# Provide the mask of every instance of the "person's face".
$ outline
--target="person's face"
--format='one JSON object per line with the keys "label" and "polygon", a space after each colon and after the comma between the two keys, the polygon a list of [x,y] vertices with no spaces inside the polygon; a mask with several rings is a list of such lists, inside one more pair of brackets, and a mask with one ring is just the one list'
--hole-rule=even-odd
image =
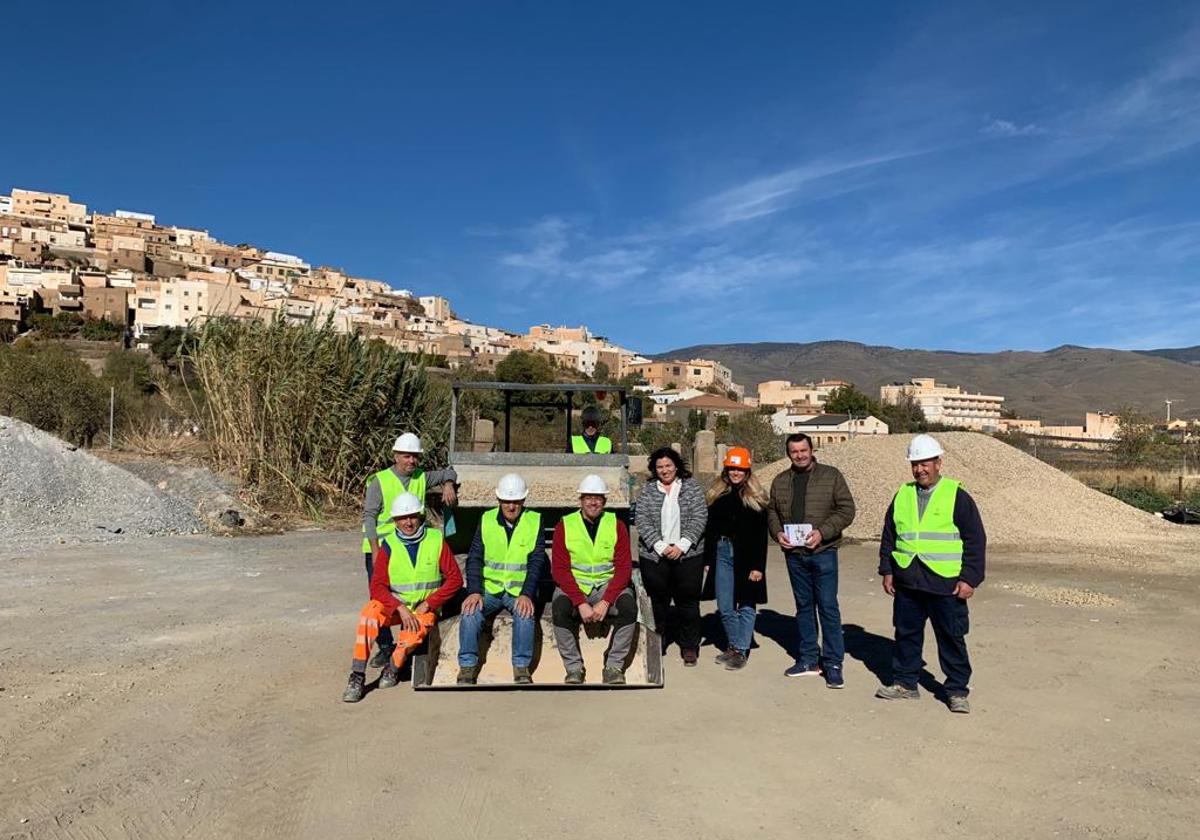
{"label": "person's face", "polygon": [[919,487],[928,488],[936,484],[940,476],[941,457],[936,457],[919,461],[911,462],[912,473],[915,481]]}
{"label": "person's face", "polygon": [[606,501],[605,496],[597,494],[585,494],[580,496],[580,504],[583,515],[590,520],[594,520],[600,516],[604,509]]}
{"label": "person's face", "polygon": [[415,470],[420,458],[419,454],[400,452],[393,452],[394,462],[398,470],[405,475],[411,475]]}
{"label": "person's face", "polygon": [[671,484],[674,480],[677,474],[677,467],[671,458],[667,457],[661,457],[655,463],[655,471],[658,478],[663,484]]}
{"label": "person's face", "polygon": [[742,484],[746,481],[748,475],[748,471],[738,468],[731,468],[726,469],[727,478],[730,484],[736,487]]}
{"label": "person's face", "polygon": [[501,500],[499,506],[502,514],[508,522],[516,522],[520,515],[523,508],[523,501],[507,501]]}
{"label": "person's face", "polygon": [[588,422],[584,427],[584,433],[588,436],[594,436],[598,434],[599,430],[599,425],[593,422]]}
{"label": "person's face", "polygon": [[787,450],[788,456],[792,464],[797,468],[801,470],[805,470],[809,469],[813,462],[813,453],[810,444],[806,441],[788,443]]}
{"label": "person's face", "polygon": [[411,536],[416,533],[420,526],[422,517],[418,514],[412,514],[401,516],[394,519],[398,531],[406,536]]}

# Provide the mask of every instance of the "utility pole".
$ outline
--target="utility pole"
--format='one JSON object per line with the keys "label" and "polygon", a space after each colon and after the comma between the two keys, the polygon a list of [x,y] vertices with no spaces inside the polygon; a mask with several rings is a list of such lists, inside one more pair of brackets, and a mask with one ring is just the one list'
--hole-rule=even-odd
{"label": "utility pole", "polygon": [[111,386],[110,389],[109,426],[109,432],[108,436],[109,440],[109,450],[113,448],[114,407],[115,399],[115,386]]}
{"label": "utility pole", "polygon": [[1165,399],[1164,401],[1166,405],[1166,421],[1168,425],[1171,421],[1171,407],[1173,400],[1169,399]]}

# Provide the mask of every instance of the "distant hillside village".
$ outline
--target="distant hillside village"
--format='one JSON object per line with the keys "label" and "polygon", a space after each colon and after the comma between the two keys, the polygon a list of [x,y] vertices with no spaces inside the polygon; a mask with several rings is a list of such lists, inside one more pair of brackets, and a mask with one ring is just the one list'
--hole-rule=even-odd
{"label": "distant hillside village", "polygon": [[[801,385],[777,380],[759,383],[757,397],[749,396],[727,367],[712,359],[654,360],[615,344],[583,327],[536,325],[523,334],[460,319],[445,296],[413,294],[381,280],[353,276],[338,268],[311,265],[300,257],[245,244],[231,245],[213,238],[205,230],[160,224],[153,214],[120,210],[105,215],[64,195],[13,188],[11,195],[0,195],[0,334],[11,340],[42,314],[110,324],[133,346],[144,346],[157,329],[185,327],[215,315],[264,320],[279,318],[298,323],[329,320],[337,331],[377,338],[402,351],[442,358],[447,366],[489,372],[516,350],[546,354],[560,367],[589,377],[631,383],[652,405],[645,418],[652,423],[685,420],[697,411],[709,419],[754,412],[768,415],[777,434],[805,431],[819,443],[836,442],[857,435],[889,434],[888,424],[875,417],[825,411],[830,396],[851,383],[835,379]],[[1082,426],[1056,427],[1004,416],[1002,396],[971,393],[926,378],[881,387],[879,405],[915,400],[928,422],[989,432],[1014,430],[1083,445],[1100,445],[1116,438],[1116,417],[1090,412]]]}

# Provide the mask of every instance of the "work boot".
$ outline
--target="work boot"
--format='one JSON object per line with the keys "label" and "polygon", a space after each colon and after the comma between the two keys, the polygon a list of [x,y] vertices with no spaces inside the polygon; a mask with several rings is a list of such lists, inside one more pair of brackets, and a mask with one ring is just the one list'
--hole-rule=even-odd
{"label": "work boot", "polygon": [[603,684],[608,685],[624,685],[626,682],[624,673],[621,669],[613,667],[606,667],[603,669],[602,680]]}
{"label": "work boot", "polygon": [[391,658],[392,654],[395,649],[395,645],[385,646],[377,646],[376,651],[369,661],[369,666],[373,668],[382,668]]}
{"label": "work boot", "polygon": [[728,647],[726,650],[716,656],[714,661],[719,664],[723,665],[736,651],[733,647]]}
{"label": "work boot", "polygon": [[878,689],[875,694],[876,698],[887,700],[916,700],[920,697],[918,689],[914,688],[909,688],[898,684],[894,684],[889,686],[883,686]]}
{"label": "work boot", "polygon": [[513,680],[516,685],[528,685],[533,683],[529,666],[513,666]]}
{"label": "work boot", "polygon": [[383,689],[394,687],[399,681],[399,669],[390,659],[384,666],[379,679],[378,688]]}
{"label": "work boot", "polygon": [[585,669],[568,670],[568,671],[563,682],[568,685],[582,685],[585,681]]}
{"label": "work boot", "polygon": [[365,693],[365,674],[357,672],[352,672],[343,695],[343,701],[349,703],[355,703],[361,701]]}
{"label": "work boot", "polygon": [[967,714],[970,712],[970,708],[967,696],[963,695],[949,695],[949,708],[952,713]]}
{"label": "work boot", "polygon": [[726,670],[736,671],[745,667],[748,661],[746,656],[742,652],[734,649],[728,656],[724,664]]}
{"label": "work boot", "polygon": [[694,649],[684,649],[681,654],[682,656],[683,664],[688,667],[693,667],[697,665],[698,657],[698,651]]}
{"label": "work boot", "polygon": [[480,671],[480,666],[464,666],[460,667],[457,677],[456,683],[459,685],[473,685],[477,684],[478,678]]}

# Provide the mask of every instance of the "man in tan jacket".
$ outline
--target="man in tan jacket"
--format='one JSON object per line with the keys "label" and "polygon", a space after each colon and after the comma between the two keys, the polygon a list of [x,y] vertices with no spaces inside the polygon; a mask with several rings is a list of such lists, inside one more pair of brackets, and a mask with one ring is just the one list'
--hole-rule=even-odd
{"label": "man in tan jacket", "polygon": [[[785,446],[792,466],[771,483],[768,516],[770,532],[784,552],[795,601],[799,642],[796,663],[785,671],[786,676],[824,675],[828,688],[843,688],[844,642],[837,596],[838,582],[838,550],[842,533],[855,518],[855,503],[845,479],[837,468],[817,463],[809,436],[798,432],[787,437]],[[820,624],[820,650],[818,646],[818,615]]]}

